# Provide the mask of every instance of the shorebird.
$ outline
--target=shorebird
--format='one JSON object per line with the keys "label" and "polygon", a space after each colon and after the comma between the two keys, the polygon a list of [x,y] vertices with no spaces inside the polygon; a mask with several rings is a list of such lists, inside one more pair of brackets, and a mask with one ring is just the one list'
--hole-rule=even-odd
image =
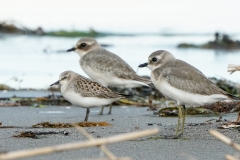
{"label": "shorebird", "polygon": [[[150,80],[137,75],[136,73],[125,61],[115,54],[101,47],[101,45],[93,38],[87,37],[83,37],[76,43],[75,47],[67,50],[67,52],[74,51],[80,56],[80,66],[89,77],[93,80],[107,87],[116,87],[131,88],[138,87],[142,85],[148,86],[152,86],[152,82]],[[112,107],[111,105],[108,114],[111,114]],[[103,106],[100,112],[100,115],[103,114]]]}
{"label": "shorebird", "polygon": [[60,89],[61,92],[64,98],[70,102],[72,104],[87,109],[86,114],[84,121],[87,122],[90,111],[89,107],[90,108],[107,105],[113,103],[113,102],[125,97],[124,95],[114,92],[111,90],[98,83],[91,80],[72,71],[66,71],[62,73],[61,73],[59,77],[59,80],[51,85],[49,86],[57,85],[59,84],[61,88]]}
{"label": "shorebird", "polygon": [[[166,97],[172,99],[176,101],[179,108],[178,124],[177,125],[175,138],[179,137],[183,134],[186,112],[185,106],[190,106],[194,107],[197,106],[214,103],[218,101],[221,101],[229,99],[240,99],[234,96],[223,90],[218,87],[213,83],[200,71],[198,69],[183,61],[175,58],[170,52],[163,50],[159,50],[152,53],[148,58],[148,62],[143,64],[139,65],[139,67],[148,67],[151,71],[151,79],[155,87]],[[181,116],[182,118],[182,124],[180,133],[178,135],[180,123]],[[183,111],[181,108],[182,105]]]}

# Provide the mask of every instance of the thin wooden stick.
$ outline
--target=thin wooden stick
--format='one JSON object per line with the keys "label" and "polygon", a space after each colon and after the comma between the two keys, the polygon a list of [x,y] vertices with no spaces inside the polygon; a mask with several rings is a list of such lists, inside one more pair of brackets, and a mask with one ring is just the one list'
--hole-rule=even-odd
{"label": "thin wooden stick", "polygon": [[[107,149],[105,145],[100,145],[102,146],[96,146],[111,160],[117,160],[117,157],[111,152]],[[78,131],[90,140],[94,140],[94,137],[87,133],[86,130],[76,124],[72,124]]]}
{"label": "thin wooden stick", "polygon": [[231,155],[227,155],[225,156],[226,160],[239,160],[239,159],[234,157],[234,156]]}
{"label": "thin wooden stick", "polygon": [[236,120],[236,122],[240,122],[240,113],[239,111],[238,116]]}
{"label": "thin wooden stick", "polygon": [[229,64],[228,67],[228,72],[230,72],[230,74],[234,73],[235,71],[239,71],[240,69],[240,65]]}
{"label": "thin wooden stick", "polygon": [[210,134],[211,134],[223,142],[231,146],[237,150],[240,151],[240,145],[236,143],[235,143],[229,138],[218,132],[214,130],[210,130]]}
{"label": "thin wooden stick", "polygon": [[16,151],[3,154],[0,155],[0,160],[7,159],[12,159],[28,157],[39,155],[49,154],[51,153],[69,150],[84,148],[86,148],[99,145],[108,144],[124,141],[130,140],[142,137],[153,135],[158,133],[159,131],[159,129],[155,128],[156,129],[152,129],[143,131],[128,133],[110,137],[106,138],[102,138],[88,141],[84,142],[71,143],[53,146],[41,148],[31,149],[33,150],[28,150]]}
{"label": "thin wooden stick", "polygon": [[[127,157],[124,157],[120,158],[115,159],[117,160],[133,160],[131,158]],[[84,160],[110,160],[107,158],[98,158],[96,159],[81,159]]]}

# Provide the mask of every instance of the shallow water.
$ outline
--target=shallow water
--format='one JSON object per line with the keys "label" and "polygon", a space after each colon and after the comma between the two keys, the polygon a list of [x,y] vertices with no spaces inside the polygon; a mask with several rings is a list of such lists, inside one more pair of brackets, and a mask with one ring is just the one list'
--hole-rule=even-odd
{"label": "shallow water", "polygon": [[[9,36],[0,38],[0,83],[3,83],[18,89],[23,88],[48,88],[50,84],[58,80],[58,77],[61,72],[68,70],[72,70],[86,76],[86,75],[79,66],[79,56],[74,52],[66,53],[68,52],[55,52],[60,50],[64,51],[74,46],[78,38],[45,37],[25,36]],[[214,76],[218,78],[224,78],[236,82],[240,81],[239,73],[235,73],[231,75],[227,72],[227,68],[228,64],[240,64],[239,60],[240,58],[240,51],[219,51],[204,49],[180,49],[176,47],[178,43],[187,42],[200,44],[213,39],[213,36],[157,36],[150,36],[143,36],[121,37],[117,36],[113,37],[107,37],[97,38],[98,41],[103,44],[108,44],[113,45],[107,48],[107,49],[117,54],[127,62],[137,71],[139,75],[150,75],[150,70],[146,68],[137,69],[139,64],[146,62],[149,55],[154,51],[162,49],[167,50],[174,54],[176,58],[183,60],[198,68],[200,70],[208,77]],[[240,36],[232,38],[240,39]]]}

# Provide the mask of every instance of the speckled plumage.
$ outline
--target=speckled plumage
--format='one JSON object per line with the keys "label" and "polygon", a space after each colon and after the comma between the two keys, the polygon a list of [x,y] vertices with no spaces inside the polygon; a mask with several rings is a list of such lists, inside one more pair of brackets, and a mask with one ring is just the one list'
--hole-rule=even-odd
{"label": "speckled plumage", "polygon": [[97,107],[102,106],[108,105],[122,98],[125,98],[124,95],[114,92],[100,84],[80,75],[72,71],[64,71],[59,77],[59,81],[58,81],[51,85],[60,84],[60,90],[64,98],[70,102],[72,104],[80,107],[87,108],[86,116],[85,117],[85,121],[89,120],[88,119],[88,116],[90,112],[89,108]]}
{"label": "speckled plumage", "polygon": [[66,89],[62,91],[65,92],[75,92],[75,93],[80,95],[83,97],[90,97],[107,98],[124,98],[124,96],[114,92],[108,88],[103,86],[102,85],[87,78],[76,73],[72,71],[64,71],[60,76],[60,78],[67,76],[68,78],[68,82],[66,85]]}

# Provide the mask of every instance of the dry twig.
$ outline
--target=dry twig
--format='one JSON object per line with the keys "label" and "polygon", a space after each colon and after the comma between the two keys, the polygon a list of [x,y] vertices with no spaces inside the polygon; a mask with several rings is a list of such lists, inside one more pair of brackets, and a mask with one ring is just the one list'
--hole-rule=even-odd
{"label": "dry twig", "polygon": [[236,143],[235,143],[229,138],[218,132],[214,130],[210,130],[210,134],[211,134],[223,142],[231,146],[237,150],[240,151],[240,145]]}
{"label": "dry twig", "polygon": [[239,159],[234,157],[234,156],[231,155],[227,155],[225,156],[226,160],[239,160]]}
{"label": "dry twig", "polygon": [[[124,157],[120,158],[115,159],[117,160],[133,160],[131,158],[127,157]],[[107,158],[98,158],[96,159],[81,159],[84,160],[110,160]]]}
{"label": "dry twig", "polygon": [[229,64],[228,67],[228,72],[230,72],[230,74],[234,73],[235,71],[239,71],[240,69],[240,65]]}
{"label": "dry twig", "polygon": [[[117,160],[118,158],[112,153],[107,149],[105,145],[101,145],[97,147],[111,160]],[[75,124],[72,124],[78,131],[90,140],[94,140],[94,137],[93,137],[89,134],[86,132],[86,130],[79,126]]]}

